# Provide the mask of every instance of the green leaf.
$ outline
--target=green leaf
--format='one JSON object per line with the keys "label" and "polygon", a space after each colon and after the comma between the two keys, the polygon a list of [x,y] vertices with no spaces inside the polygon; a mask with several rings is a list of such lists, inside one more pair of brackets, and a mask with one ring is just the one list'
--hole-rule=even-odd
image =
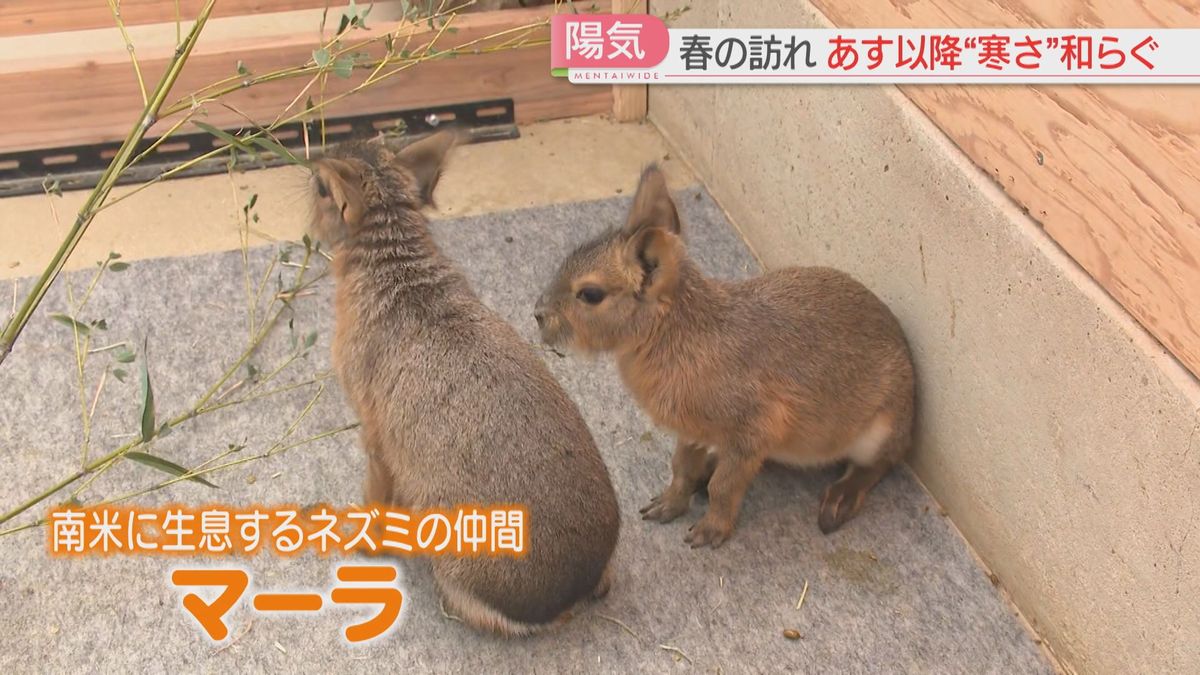
{"label": "green leaf", "polygon": [[144,444],[153,438],[155,431],[155,409],[153,392],[148,371],[148,353],[144,344],[140,370],[141,394],[141,439]]}
{"label": "green leaf", "polygon": [[296,165],[304,165],[304,162],[290,151],[274,140],[266,137],[254,137],[251,142],[265,150],[274,154],[278,157]]}
{"label": "green leaf", "polygon": [[123,369],[118,368],[112,371],[117,380],[121,382],[125,382],[125,378],[127,377],[128,373]]}
{"label": "green leaf", "polygon": [[236,66],[237,73],[240,75],[247,75],[249,71],[245,66],[243,60],[238,60]]}
{"label": "green leaf", "polygon": [[120,253],[115,252],[111,252],[107,255],[109,260],[114,260],[119,259],[122,257]]}
{"label": "green leaf", "polygon": [[248,150],[248,147],[238,138],[209,124],[197,121],[193,121],[194,125],[234,147],[243,150]]}
{"label": "green leaf", "polygon": [[[178,477],[188,474],[189,470],[175,463],[160,457],[139,451],[129,451],[125,457],[141,464],[151,467],[168,474]],[[219,487],[201,476],[191,476],[186,479],[214,488]]]}
{"label": "green leaf", "polygon": [[317,66],[322,68],[326,66],[330,63],[332,56],[327,48],[321,48],[313,52],[313,59]]}
{"label": "green leaf", "polygon": [[90,327],[87,325],[67,315],[59,313],[51,313],[50,318],[76,330],[79,334],[84,335],[90,334]]}
{"label": "green leaf", "polygon": [[352,74],[354,66],[354,58],[350,55],[346,55],[341,57],[340,57],[334,62],[333,69],[336,76],[343,78],[349,78]]}
{"label": "green leaf", "polygon": [[305,349],[311,348],[316,343],[318,335],[316,331],[311,332],[305,337],[304,344]]}
{"label": "green leaf", "polygon": [[117,362],[122,363],[130,363],[134,361],[136,357],[136,353],[125,346],[123,346],[116,350],[113,355]]}
{"label": "green leaf", "polygon": [[90,325],[101,330],[108,330],[106,319],[101,319],[97,320],[93,320]]}
{"label": "green leaf", "polygon": [[336,35],[341,36],[350,26],[354,20],[350,17],[344,14],[340,17],[339,26],[337,30]]}
{"label": "green leaf", "polygon": [[248,199],[246,204],[244,207],[244,211],[248,211],[254,208],[256,204],[258,197],[258,193],[252,193]]}
{"label": "green leaf", "polygon": [[108,269],[113,272],[120,272],[126,270],[130,267],[129,263],[117,261],[109,264]]}
{"label": "green leaf", "polygon": [[168,436],[172,433],[172,428],[169,423],[164,421],[160,426],[156,433],[156,437],[161,438]]}

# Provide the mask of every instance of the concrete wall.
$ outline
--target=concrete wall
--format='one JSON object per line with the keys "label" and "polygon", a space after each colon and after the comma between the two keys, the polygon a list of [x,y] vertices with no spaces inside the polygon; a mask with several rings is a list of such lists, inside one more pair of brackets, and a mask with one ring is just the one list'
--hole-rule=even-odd
{"label": "concrete wall", "polygon": [[[705,181],[767,267],[820,263],[848,270],[878,292],[895,310],[909,334],[919,373],[919,431],[911,464],[1066,669],[1085,673],[1200,671],[1200,504],[1200,386],[898,91],[884,86],[710,87],[679,85],[650,88],[650,118]],[[654,1],[655,14],[691,5],[675,27],[824,27],[828,23],[806,2],[712,0]]]}

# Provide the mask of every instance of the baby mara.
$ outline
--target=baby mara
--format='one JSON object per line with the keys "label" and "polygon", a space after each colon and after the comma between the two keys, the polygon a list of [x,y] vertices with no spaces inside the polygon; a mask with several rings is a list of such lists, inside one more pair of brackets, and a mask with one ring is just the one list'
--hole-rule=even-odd
{"label": "baby mara", "polygon": [[662,173],[653,166],[644,172],[626,224],[583,245],[564,261],[534,312],[545,343],[588,352],[613,352],[624,383],[655,423],[677,433],[670,484],[642,510],[643,518],[666,523],[689,511],[693,493],[707,487],[709,506],[704,516],[689,529],[686,539],[693,547],[722,544],[732,533],[745,492],[766,460],[805,467],[847,460],[845,475],[824,490],[817,519],[822,532],[832,533],[858,512],[868,491],[909,449],[913,421],[914,375],[906,340],[892,312],[863,285],[837,270],[816,267],[780,269],[746,281],[729,282],[706,277],[686,254],[679,217]]}
{"label": "baby mara", "polygon": [[332,267],[336,285],[333,360],[341,385],[358,416],[368,463],[365,491],[366,501],[393,504],[415,510],[471,504],[520,504],[526,508],[527,553],[522,557],[434,557],[433,574],[448,609],[476,628],[512,635],[528,634],[562,619],[578,600],[604,595],[609,585],[608,565],[618,537],[619,513],[608,473],[581,415],[533,349],[511,327],[481,303],[460,271],[438,251],[419,209],[431,203],[444,158],[456,138],[446,131],[395,152],[378,142],[348,143],[314,164],[312,232],[334,249]]}

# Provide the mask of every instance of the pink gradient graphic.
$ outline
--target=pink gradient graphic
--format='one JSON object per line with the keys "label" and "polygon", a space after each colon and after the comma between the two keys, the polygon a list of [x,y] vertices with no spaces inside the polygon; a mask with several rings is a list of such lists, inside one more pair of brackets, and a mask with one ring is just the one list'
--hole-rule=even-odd
{"label": "pink gradient graphic", "polygon": [[666,25],[658,17],[639,14],[558,14],[552,17],[551,34],[552,68],[652,68],[664,60],[669,50],[670,38]]}

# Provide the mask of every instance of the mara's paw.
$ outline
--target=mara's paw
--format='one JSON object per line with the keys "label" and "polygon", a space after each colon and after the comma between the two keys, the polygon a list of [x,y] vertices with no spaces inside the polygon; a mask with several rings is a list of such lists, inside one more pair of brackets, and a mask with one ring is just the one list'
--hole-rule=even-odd
{"label": "mara's paw", "polygon": [[855,515],[861,508],[867,492],[849,481],[839,480],[826,488],[823,494],[819,510],[818,522],[819,528],[823,534],[830,534],[839,529]]}
{"label": "mara's paw", "polygon": [[709,546],[716,549],[729,539],[734,529],[734,524],[731,520],[717,516],[710,510],[691,527],[684,540],[694,548]]}
{"label": "mara's paw", "polygon": [[653,498],[648,505],[639,510],[643,519],[665,523],[669,522],[688,512],[690,508],[691,497],[678,495],[668,488],[661,494]]}

